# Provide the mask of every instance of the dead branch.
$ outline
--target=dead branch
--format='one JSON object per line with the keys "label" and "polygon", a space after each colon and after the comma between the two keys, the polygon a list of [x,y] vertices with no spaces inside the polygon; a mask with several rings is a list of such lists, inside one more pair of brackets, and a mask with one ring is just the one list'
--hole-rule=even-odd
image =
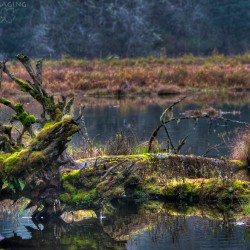
{"label": "dead branch", "polygon": [[[192,119],[197,121],[200,119],[209,119],[211,123],[214,119],[216,121],[220,121],[225,123],[226,124],[230,122],[247,126],[250,126],[250,124],[246,122],[243,122],[226,118],[223,117],[212,109],[211,108],[209,112],[203,113],[200,111],[195,110],[195,112],[190,112],[181,116],[172,117],[168,117],[167,114],[170,110],[172,113],[172,108],[186,98],[188,97],[186,96],[185,96],[168,107],[162,114],[160,118],[161,122],[161,123],[153,132],[150,137],[149,142],[148,151],[151,152],[152,148],[152,144],[157,135],[161,128],[165,128],[164,129],[168,138],[168,140],[172,149],[174,149],[175,153],[181,149],[175,151],[175,148],[173,144],[170,136],[167,129],[167,124],[171,123],[172,122],[178,122],[178,123],[182,120],[188,120]],[[187,137],[183,138],[186,139],[178,146],[182,145],[181,147],[185,144]]]}
{"label": "dead branch", "polygon": [[100,179],[100,181],[102,181],[114,170],[128,160],[123,160],[125,161],[122,161],[115,165],[109,168],[106,172]]}
{"label": "dead branch", "polygon": [[206,157],[207,157],[207,154],[213,150],[214,150],[220,147],[225,145],[225,142],[224,142],[220,144],[217,144],[207,149],[205,153],[201,156]]}
{"label": "dead branch", "polygon": [[184,137],[179,144],[176,151],[176,154],[179,154],[181,149],[185,144],[188,137],[188,135]]}
{"label": "dead branch", "polygon": [[60,121],[64,114],[69,114],[71,108],[73,104],[73,99],[71,98],[67,103],[65,97],[63,97],[56,103],[53,96],[48,94],[42,86],[42,60],[39,60],[36,64],[36,73],[32,66],[31,61],[26,55],[22,54],[18,54],[16,57],[23,65],[32,79],[32,83],[28,80],[24,81],[16,77],[8,68],[5,63],[1,62],[0,67],[4,73],[5,73],[14,81],[21,87],[21,91],[29,93],[32,97],[42,105],[43,111],[41,117],[42,119],[40,120],[43,124],[49,121]]}

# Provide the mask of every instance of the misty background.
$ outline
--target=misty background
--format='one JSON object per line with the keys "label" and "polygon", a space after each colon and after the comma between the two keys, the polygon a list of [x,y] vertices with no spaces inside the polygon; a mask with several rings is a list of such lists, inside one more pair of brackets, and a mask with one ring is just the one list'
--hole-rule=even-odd
{"label": "misty background", "polygon": [[[121,58],[128,57],[155,56],[165,55],[174,57],[190,53],[201,56],[211,54],[214,50],[229,55],[247,52],[250,47],[250,0],[112,0],[75,0],[71,1],[65,0],[32,0],[25,1],[25,7],[13,7],[0,6],[0,55],[12,57],[19,52],[23,52],[33,57],[58,58],[65,54],[76,58],[83,57],[89,58],[104,57],[115,54]],[[1,1],[1,3],[8,3],[8,1]]]}

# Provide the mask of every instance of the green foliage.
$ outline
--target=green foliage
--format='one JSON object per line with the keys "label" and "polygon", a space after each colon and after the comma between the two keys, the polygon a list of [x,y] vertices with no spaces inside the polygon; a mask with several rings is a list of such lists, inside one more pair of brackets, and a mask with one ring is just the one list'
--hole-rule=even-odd
{"label": "green foliage", "polygon": [[2,182],[3,183],[1,189],[2,190],[6,189],[4,188],[8,188],[14,193],[16,193],[16,190],[13,184],[14,183],[12,183],[8,180],[7,179],[3,179]]}
{"label": "green foliage", "polygon": [[18,182],[21,190],[22,192],[25,187],[25,182],[20,178],[18,178]]}
{"label": "green foliage", "polygon": [[77,205],[81,205],[87,208],[89,208],[94,205],[93,204],[97,193],[96,194],[96,189],[93,189],[89,191],[79,190],[72,198],[72,202]]}
{"label": "green foliage", "polygon": [[242,209],[244,213],[244,214],[249,215],[250,215],[250,200],[244,201],[246,200],[242,200],[241,202],[240,200],[240,204]]}
{"label": "green foliage", "polygon": [[67,175],[67,173],[64,173],[62,176],[62,180],[65,181],[75,181],[79,180],[81,172],[80,170],[74,170],[70,171]]}

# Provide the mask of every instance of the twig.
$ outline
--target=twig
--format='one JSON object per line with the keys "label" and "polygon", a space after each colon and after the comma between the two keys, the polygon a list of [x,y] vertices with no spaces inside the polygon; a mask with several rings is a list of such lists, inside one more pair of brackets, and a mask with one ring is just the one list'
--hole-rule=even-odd
{"label": "twig", "polygon": [[183,138],[181,142],[179,144],[176,151],[176,154],[179,154],[181,149],[185,144],[188,137],[189,137],[187,134],[187,136]]}
{"label": "twig", "polygon": [[36,75],[30,61],[29,57],[25,56],[25,55],[21,53],[16,56],[16,57],[24,66],[27,71],[34,82],[35,83],[39,82],[38,81],[36,77]]}
{"label": "twig", "polygon": [[169,141],[170,145],[175,152],[176,152],[176,150],[174,146],[170,136],[167,129],[166,125],[163,125],[165,131]]}
{"label": "twig", "polygon": [[155,138],[158,134],[159,130],[163,127],[163,124],[162,124],[158,126],[152,133],[150,137],[149,142],[148,152],[151,152],[152,148],[152,144]]}
{"label": "twig", "polygon": [[162,114],[160,118],[161,123],[165,123],[164,119],[166,118],[166,115],[169,110],[172,110],[173,107],[178,104],[182,101],[188,97],[189,96],[185,96],[183,97],[166,108]]}
{"label": "twig", "polygon": [[[65,102],[66,103],[63,110],[63,115],[68,114],[69,114],[74,101],[74,97],[72,97],[67,103]],[[64,100],[63,97],[62,99]]]}
{"label": "twig", "polygon": [[107,177],[110,172],[111,174],[111,170],[112,171],[118,167],[122,164],[128,160],[123,160],[125,161],[120,162],[114,166],[110,167],[106,172],[100,179],[100,181],[102,181],[106,178],[104,177]]}
{"label": "twig", "polygon": [[36,78],[39,84],[42,84],[42,66],[43,60],[38,60],[36,64]]}
{"label": "twig", "polygon": [[220,144],[217,144],[207,149],[206,152],[201,156],[203,157],[207,157],[207,154],[213,150],[225,145],[225,142],[224,142]]}

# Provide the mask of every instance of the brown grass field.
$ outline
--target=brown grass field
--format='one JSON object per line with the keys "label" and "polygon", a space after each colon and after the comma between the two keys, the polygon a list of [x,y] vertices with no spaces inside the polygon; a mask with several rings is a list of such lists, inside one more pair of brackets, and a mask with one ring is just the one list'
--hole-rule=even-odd
{"label": "brown grass field", "polygon": [[[152,57],[148,58],[128,59],[97,59],[93,60],[77,59],[73,59],[67,56],[63,57],[59,60],[46,60],[44,64],[43,83],[46,89],[54,93],[64,93],[71,94],[80,93],[89,96],[138,96],[151,96],[177,94],[187,93],[199,91],[229,90],[236,91],[250,91],[250,54],[240,55],[242,56],[226,57],[216,54],[209,57],[203,58],[187,55],[176,59],[166,58],[156,58]],[[14,83],[4,75],[1,91],[2,95],[17,94],[18,90]],[[7,62],[8,66],[16,76],[25,80],[29,78],[25,71],[19,63],[15,61]]]}

